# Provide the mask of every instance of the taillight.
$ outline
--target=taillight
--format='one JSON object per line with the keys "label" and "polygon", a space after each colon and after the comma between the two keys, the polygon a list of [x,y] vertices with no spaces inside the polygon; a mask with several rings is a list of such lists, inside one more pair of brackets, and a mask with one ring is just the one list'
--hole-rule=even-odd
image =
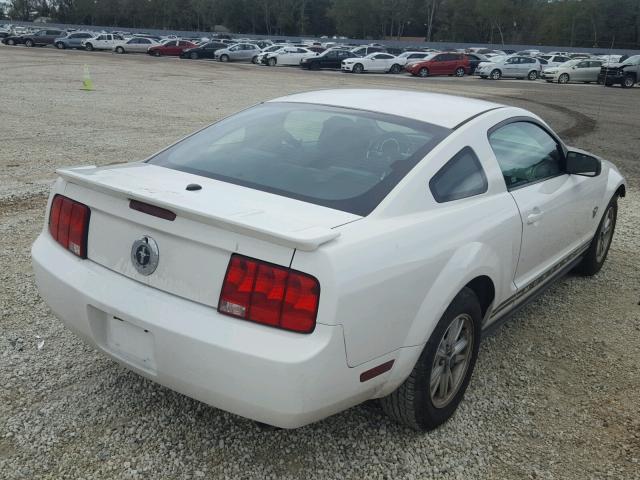
{"label": "taillight", "polygon": [[56,195],[52,201],[49,218],[49,230],[53,238],[62,246],[81,258],[86,258],[87,254],[87,237],[90,214],[90,209],[85,205],[70,199],[61,195]]}
{"label": "taillight", "polygon": [[319,299],[320,287],[317,279],[307,274],[233,253],[228,266],[218,305],[219,312],[255,322],[301,333],[311,333],[315,327]]}

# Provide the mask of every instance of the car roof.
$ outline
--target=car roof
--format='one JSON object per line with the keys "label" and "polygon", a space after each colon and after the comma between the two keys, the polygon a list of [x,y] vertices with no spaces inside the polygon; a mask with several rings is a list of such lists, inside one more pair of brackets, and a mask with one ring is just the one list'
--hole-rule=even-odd
{"label": "car roof", "polygon": [[284,102],[307,103],[373,111],[417,120],[448,128],[453,128],[469,119],[486,111],[502,107],[500,104],[464,97],[426,92],[376,89],[335,89],[300,93],[274,99],[270,102]]}

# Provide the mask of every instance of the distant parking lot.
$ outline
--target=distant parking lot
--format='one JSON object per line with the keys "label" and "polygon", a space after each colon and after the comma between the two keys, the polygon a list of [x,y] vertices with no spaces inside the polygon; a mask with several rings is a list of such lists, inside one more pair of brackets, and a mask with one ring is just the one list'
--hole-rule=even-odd
{"label": "distant parking lot", "polygon": [[[560,85],[534,81],[365,74],[264,67],[245,64],[80,51],[0,46],[0,243],[1,280],[0,303],[0,474],[2,478],[431,478],[565,478],[569,479],[640,478],[640,377],[637,370],[640,363],[640,200],[640,99],[638,89],[576,84]],[[195,130],[243,108],[274,97],[316,88],[370,88],[425,90],[474,97],[527,108],[548,121],[567,142],[615,161],[629,181],[628,196],[620,201],[619,221],[608,261],[592,280],[570,275],[485,341],[465,400],[451,422],[430,434],[416,434],[391,422],[372,404],[361,405],[318,423],[294,431],[266,429],[163,388],[102,357],[61,326],[38,297],[30,267],[29,247],[42,227],[46,196],[57,167],[139,160]],[[81,90],[86,65],[95,90]]]}

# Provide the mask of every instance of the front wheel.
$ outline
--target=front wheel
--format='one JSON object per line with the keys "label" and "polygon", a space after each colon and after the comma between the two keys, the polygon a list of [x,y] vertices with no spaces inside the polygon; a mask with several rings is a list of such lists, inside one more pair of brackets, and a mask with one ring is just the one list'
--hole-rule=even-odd
{"label": "front wheel", "polygon": [[629,88],[633,87],[635,83],[635,79],[632,76],[628,75],[623,79],[621,86],[624,88]]}
{"label": "front wheel", "polygon": [[388,396],[381,399],[383,410],[393,419],[416,430],[432,430],[445,422],[452,416],[461,400],[470,380],[479,350],[482,317],[480,303],[475,293],[470,289],[465,287],[454,299],[439,321],[410,375],[399,388]]}
{"label": "front wheel", "polygon": [[125,51],[123,47],[118,47],[115,49],[116,53],[123,54],[125,53]]}
{"label": "front wheel", "polygon": [[568,83],[570,78],[568,74],[564,73],[558,77],[558,83],[563,84],[564,84]]}
{"label": "front wheel", "polygon": [[489,76],[492,80],[499,80],[501,77],[501,71],[497,69],[496,69],[492,71]]}
{"label": "front wheel", "polygon": [[464,68],[460,67],[455,70],[455,76],[458,77],[462,77],[465,75],[465,71]]}
{"label": "front wheel", "polygon": [[389,73],[396,74],[400,73],[401,69],[401,66],[397,64],[394,64],[391,68]]}
{"label": "front wheel", "polygon": [[15,40],[11,39],[10,39],[8,40],[7,41],[7,45],[14,46],[15,44]]}
{"label": "front wheel", "polygon": [[527,75],[528,80],[532,81],[537,79],[538,78],[538,74],[537,71],[531,71],[530,73],[529,71],[528,77]]}
{"label": "front wheel", "polygon": [[33,47],[35,45],[33,41],[34,40],[28,39],[25,42],[25,46],[28,47]]}
{"label": "front wheel", "polygon": [[251,63],[256,64],[258,63],[258,58],[257,56],[253,56],[251,62]]}
{"label": "front wheel", "polygon": [[276,58],[269,58],[267,62],[268,65],[270,66],[274,66],[278,63],[277,62]]}
{"label": "front wheel", "polygon": [[425,67],[421,67],[418,73],[419,76],[424,78],[428,77],[429,74],[429,70]]}
{"label": "front wheel", "polygon": [[64,49],[66,48],[65,44],[61,42],[58,42],[55,44],[56,48],[60,49]]}
{"label": "front wheel", "polygon": [[195,60],[199,58],[199,56],[197,52],[191,52],[190,54],[190,58],[194,60]]}
{"label": "front wheel", "polygon": [[614,197],[608,205],[601,220],[595,235],[592,240],[590,245],[581,262],[574,271],[586,276],[592,276],[599,272],[605,261],[610,247],[615,229],[617,218],[617,197]]}
{"label": "front wheel", "polygon": [[162,56],[161,55],[160,51],[156,50],[154,51],[153,52],[153,56],[158,57]]}
{"label": "front wheel", "polygon": [[222,62],[228,62],[229,60],[229,56],[225,54],[226,55],[221,55],[219,59],[221,63]]}
{"label": "front wheel", "polygon": [[90,43],[86,43],[85,45],[85,49],[88,51],[93,51],[94,49],[93,45]]}
{"label": "front wheel", "polygon": [[357,73],[359,74],[364,72],[364,68],[362,64],[358,63],[354,65],[353,70],[352,68],[353,73]]}

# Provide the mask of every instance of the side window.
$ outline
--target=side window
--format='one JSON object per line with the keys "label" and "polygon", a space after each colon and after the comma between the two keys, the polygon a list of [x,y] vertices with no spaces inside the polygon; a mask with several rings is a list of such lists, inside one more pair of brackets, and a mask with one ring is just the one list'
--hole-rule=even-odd
{"label": "side window", "polygon": [[554,138],[538,125],[530,122],[514,122],[499,128],[489,134],[489,141],[502,171],[508,189],[515,188],[559,175],[563,173],[563,158],[560,147]]}
{"label": "side window", "polygon": [[481,164],[474,151],[469,147],[465,147],[443,166],[432,178],[429,183],[430,190],[435,199],[438,203],[442,203],[465,198],[481,194],[486,192],[488,188],[487,180]]}

